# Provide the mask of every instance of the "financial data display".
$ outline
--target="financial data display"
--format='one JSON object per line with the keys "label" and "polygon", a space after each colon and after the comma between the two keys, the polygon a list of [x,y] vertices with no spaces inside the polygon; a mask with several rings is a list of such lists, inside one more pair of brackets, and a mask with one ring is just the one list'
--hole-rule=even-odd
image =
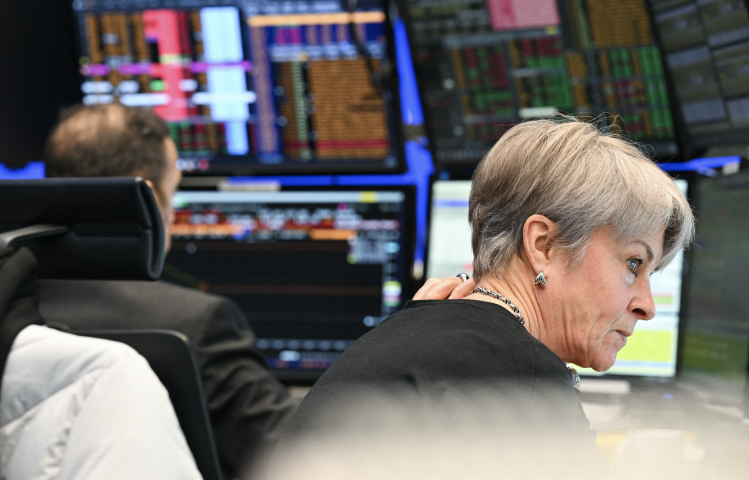
{"label": "financial data display", "polygon": [[749,83],[746,76],[749,71],[749,15],[745,0],[651,0],[654,18],[664,52],[665,62],[671,72],[683,119],[690,137],[696,146],[707,146],[727,141],[743,141],[749,129]]}
{"label": "financial data display", "polygon": [[[681,251],[668,266],[650,277],[651,290],[656,308],[656,316],[651,320],[638,322],[632,336],[628,338],[627,345],[618,353],[615,365],[606,374],[674,377],[676,370],[683,261],[683,255]],[[471,233],[468,221],[468,204],[471,181],[438,181],[433,184],[427,271],[427,276],[443,278],[461,273],[472,274],[472,262]],[[688,183],[683,180],[674,180],[685,195]],[[579,368],[580,374],[595,374],[594,370]]]}
{"label": "financial data display", "polygon": [[428,251],[426,277],[443,278],[461,273],[465,273],[472,276],[473,268],[473,257],[471,245],[471,230],[468,221],[468,207],[471,184],[470,180],[435,181],[432,188]]}
{"label": "financial data display", "polygon": [[444,164],[477,163],[507,129],[524,119],[550,116],[558,112],[589,118],[603,114],[612,114],[601,122],[614,122],[632,137],[648,143],[656,154],[675,154],[678,150],[661,54],[653,35],[650,16],[644,0],[403,0],[409,25],[409,33],[430,142],[437,162]]}
{"label": "financial data display", "polygon": [[745,282],[737,280],[737,272],[745,271],[749,266],[749,178],[745,172],[724,177],[699,179],[697,195],[697,245],[692,254],[689,291],[681,363],[681,375],[685,380],[692,381],[715,394],[740,399],[746,378],[749,353],[749,299]]}
{"label": "financial data display", "polygon": [[307,0],[292,2],[277,0],[216,1],[212,0],[77,0],[73,3],[79,28],[83,102],[88,105],[117,102],[127,105],[151,108],[169,124],[170,135],[177,146],[182,170],[234,173],[280,171],[294,167],[303,171],[391,171],[399,168],[399,155],[393,127],[394,112],[390,92],[375,88],[365,56],[360,53],[351,34],[356,35],[377,71],[386,55],[387,43],[385,17],[380,0],[359,1],[357,11],[350,16],[339,0]]}
{"label": "financial data display", "polygon": [[177,219],[172,228],[173,243],[164,268],[164,276],[169,280],[233,299],[248,318],[258,338],[257,345],[266,353],[272,368],[317,370],[327,368],[348,345],[400,308],[407,299],[403,297],[404,274],[410,269],[405,260],[413,256],[408,251],[406,194],[401,191],[283,191],[279,192],[179,192],[173,199]]}

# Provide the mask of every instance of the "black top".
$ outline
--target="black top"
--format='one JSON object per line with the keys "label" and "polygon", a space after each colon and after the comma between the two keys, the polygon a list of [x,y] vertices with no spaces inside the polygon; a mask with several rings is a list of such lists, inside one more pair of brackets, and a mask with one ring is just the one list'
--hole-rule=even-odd
{"label": "black top", "polygon": [[[350,422],[341,418],[344,411],[365,416],[370,414],[356,403],[362,399],[360,388],[394,389],[419,397],[441,398],[450,387],[459,390],[471,385],[485,391],[490,388],[492,402],[499,402],[504,425],[514,420],[521,429],[528,425],[551,426],[566,439],[580,441],[597,452],[594,444],[595,436],[577,398],[573,380],[564,362],[546,346],[531,335],[508,310],[494,303],[471,300],[408,301],[403,310],[387,318],[383,323],[351,345],[308,393],[290,424],[280,450],[288,449],[294,442]],[[461,401],[470,404],[472,396],[468,395]],[[481,409],[481,403],[472,406]]]}
{"label": "black top", "polygon": [[186,335],[195,348],[208,410],[222,468],[229,478],[238,477],[263,455],[269,453],[281,437],[297,403],[268,369],[263,354],[255,347],[255,336],[242,312],[228,299],[164,282],[41,280],[39,287],[41,315],[52,326],[66,325],[70,330],[119,330],[156,328],[176,331]]}

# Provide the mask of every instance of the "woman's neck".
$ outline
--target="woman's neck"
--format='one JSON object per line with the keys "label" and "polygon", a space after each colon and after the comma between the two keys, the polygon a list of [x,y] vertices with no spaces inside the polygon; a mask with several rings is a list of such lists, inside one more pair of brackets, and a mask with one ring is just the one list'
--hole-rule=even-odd
{"label": "woman's neck", "polygon": [[[543,341],[543,322],[533,284],[535,274],[527,263],[519,258],[515,257],[511,261],[506,274],[501,278],[490,276],[483,276],[477,285],[502,295],[511,301],[520,310],[520,314],[526,319],[525,328],[536,338]],[[501,301],[482,294],[476,293],[467,297],[468,299],[492,302],[502,306],[515,315],[509,306]]]}

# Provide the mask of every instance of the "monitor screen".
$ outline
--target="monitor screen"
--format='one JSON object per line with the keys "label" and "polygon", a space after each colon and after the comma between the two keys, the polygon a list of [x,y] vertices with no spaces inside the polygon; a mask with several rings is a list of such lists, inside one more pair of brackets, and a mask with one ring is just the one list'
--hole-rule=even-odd
{"label": "monitor screen", "polygon": [[[368,64],[377,72],[389,53],[389,33],[381,0],[359,0],[356,12],[350,16],[338,0],[304,0],[293,3],[279,0],[158,0],[73,1],[79,31],[81,86],[84,104],[90,105],[114,102],[151,108],[169,124],[170,136],[177,146],[183,171],[236,174],[276,172],[398,171],[402,165],[396,129],[397,107],[390,92],[374,86]],[[361,54],[351,35],[356,34],[366,55]]]}
{"label": "monitor screen", "polygon": [[740,400],[747,372],[747,360],[749,356],[749,299],[745,282],[739,279],[749,266],[749,174],[739,174],[714,178],[700,178],[696,197],[698,218],[696,247],[692,251],[691,269],[681,360],[681,377],[719,396]]}
{"label": "monitor screen", "polygon": [[429,138],[435,160],[441,165],[476,164],[505,131],[524,119],[550,116],[558,112],[590,118],[606,113],[613,116],[599,119],[601,123],[614,122],[635,139],[648,143],[655,154],[673,155],[678,151],[661,54],[652,32],[650,16],[645,1],[591,0],[567,1],[541,0],[402,0],[405,12]]}
{"label": "monitor screen", "polygon": [[231,298],[245,314],[258,338],[257,345],[267,355],[270,366],[276,369],[319,371],[328,367],[348,345],[400,308],[408,300],[404,287],[413,257],[409,228],[413,225],[410,190],[374,191],[178,192],[173,199],[177,217],[172,229],[173,245],[165,263],[164,276],[167,280]]}
{"label": "monitor screen", "polygon": [[650,0],[654,14],[654,21],[664,52],[665,62],[671,74],[684,123],[689,137],[694,146],[709,146],[730,141],[743,142],[749,130],[749,84],[745,77],[749,64],[749,15],[745,0]]}
{"label": "monitor screen", "polygon": [[[5,74],[0,77],[0,91],[14,93],[5,95],[0,113],[0,164],[12,170],[23,170],[27,163],[39,161],[43,158],[45,142],[58,120],[61,107],[80,102],[79,76],[77,70],[75,32],[68,20],[72,14],[71,6],[66,0],[40,3],[23,1],[3,2],[0,18],[0,43]],[[10,74],[14,66],[22,66],[23,73],[18,76]],[[2,174],[2,178],[22,178],[13,174],[9,177]]]}
{"label": "monitor screen", "polygon": [[[671,377],[676,373],[683,260],[683,253],[679,253],[667,267],[651,276],[651,290],[656,308],[656,316],[652,320],[638,322],[633,335],[629,338],[626,346],[619,352],[615,365],[606,373],[618,375]],[[435,277],[453,276],[461,272],[472,274],[472,263],[471,233],[468,221],[468,204],[471,181],[437,181],[433,183],[427,264],[427,276]],[[687,184],[686,180],[674,180],[686,196]],[[580,368],[580,374],[597,374],[593,370]]]}
{"label": "monitor screen", "polygon": [[472,277],[473,265],[473,257],[471,245],[471,231],[468,221],[468,206],[471,184],[471,180],[434,181],[432,188],[430,223],[426,275],[433,278],[443,278],[461,273],[465,273]]}

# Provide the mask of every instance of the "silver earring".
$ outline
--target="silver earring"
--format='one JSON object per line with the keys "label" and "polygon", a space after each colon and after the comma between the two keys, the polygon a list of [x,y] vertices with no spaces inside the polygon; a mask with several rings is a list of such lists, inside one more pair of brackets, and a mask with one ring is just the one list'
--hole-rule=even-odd
{"label": "silver earring", "polygon": [[546,286],[546,279],[543,271],[540,271],[538,275],[535,278],[534,282],[534,286],[537,286],[542,288]]}

